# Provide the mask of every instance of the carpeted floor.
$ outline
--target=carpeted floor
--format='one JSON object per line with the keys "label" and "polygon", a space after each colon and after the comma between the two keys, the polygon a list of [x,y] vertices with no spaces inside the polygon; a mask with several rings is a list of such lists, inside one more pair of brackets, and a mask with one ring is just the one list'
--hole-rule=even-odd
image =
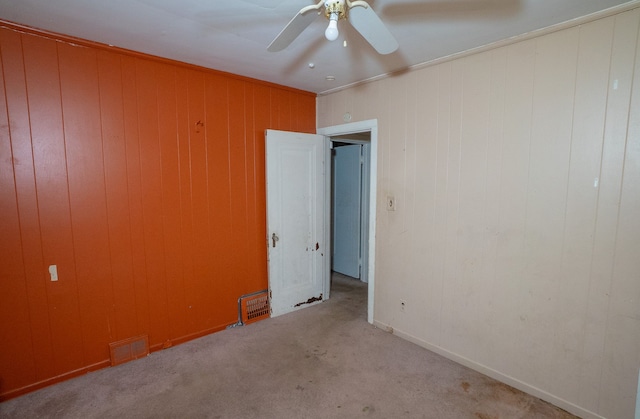
{"label": "carpeted floor", "polygon": [[290,314],[227,330],[152,354],[146,358],[85,375],[0,404],[0,418],[354,418],[363,417],[386,418],[471,418],[478,419],[517,418],[574,418],[570,414],[536,398],[528,395],[374,327],[366,322],[367,285],[335,273],[332,286],[332,298],[328,301]]}

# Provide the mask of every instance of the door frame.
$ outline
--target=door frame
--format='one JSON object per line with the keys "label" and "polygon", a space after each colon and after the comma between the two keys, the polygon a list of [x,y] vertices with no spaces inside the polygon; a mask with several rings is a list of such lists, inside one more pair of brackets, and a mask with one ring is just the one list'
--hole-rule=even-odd
{"label": "door frame", "polygon": [[[325,136],[325,155],[329,165],[331,161],[331,136],[345,135],[366,132],[370,132],[370,159],[369,182],[369,234],[367,271],[368,283],[367,321],[373,325],[375,293],[375,258],[377,191],[378,134],[377,119],[368,120],[320,128],[317,129],[317,134]],[[331,204],[330,199],[325,201],[325,239],[325,243],[331,243],[331,233]],[[325,295],[329,297],[331,278],[331,257],[325,259],[325,270],[324,287]],[[325,170],[325,196],[331,197],[331,170]]]}

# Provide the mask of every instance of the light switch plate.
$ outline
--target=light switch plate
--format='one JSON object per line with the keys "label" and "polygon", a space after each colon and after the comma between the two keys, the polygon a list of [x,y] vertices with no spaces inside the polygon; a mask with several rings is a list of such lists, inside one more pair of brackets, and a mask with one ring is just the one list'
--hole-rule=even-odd
{"label": "light switch plate", "polygon": [[58,281],[58,278],[57,265],[50,265],[48,269],[50,275],[51,281]]}

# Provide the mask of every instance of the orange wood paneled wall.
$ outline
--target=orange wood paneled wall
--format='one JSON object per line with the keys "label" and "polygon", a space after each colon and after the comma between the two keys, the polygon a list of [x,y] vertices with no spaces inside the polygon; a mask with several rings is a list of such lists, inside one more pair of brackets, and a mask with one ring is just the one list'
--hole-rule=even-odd
{"label": "orange wood paneled wall", "polygon": [[[65,38],[30,33],[6,23],[0,29],[1,98],[0,112],[0,401],[87,371],[109,365],[109,343],[147,333],[152,351],[222,329],[237,320],[237,299],[240,295],[267,288],[264,165],[264,130],[268,128],[315,133],[315,94],[87,43],[68,42]],[[48,265],[57,265],[59,281],[51,282]]]}

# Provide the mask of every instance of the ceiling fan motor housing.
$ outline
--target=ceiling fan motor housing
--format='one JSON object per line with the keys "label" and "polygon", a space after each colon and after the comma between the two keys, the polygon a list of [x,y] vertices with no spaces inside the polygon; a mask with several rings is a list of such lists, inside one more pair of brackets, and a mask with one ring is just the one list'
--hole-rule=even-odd
{"label": "ceiling fan motor housing", "polygon": [[339,19],[345,18],[346,16],[345,0],[325,0],[324,4],[325,10],[325,14],[328,19],[334,13],[338,14]]}

